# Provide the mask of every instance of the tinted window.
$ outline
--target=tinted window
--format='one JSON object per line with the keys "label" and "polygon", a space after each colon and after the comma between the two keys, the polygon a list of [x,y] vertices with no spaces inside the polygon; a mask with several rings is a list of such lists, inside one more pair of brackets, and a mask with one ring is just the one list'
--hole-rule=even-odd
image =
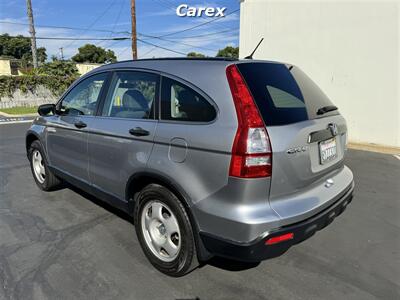
{"label": "tinted window", "polygon": [[[317,118],[317,110],[322,107],[327,106],[332,104],[325,94],[319,89],[313,81],[298,68],[294,66],[290,67],[283,64],[271,63],[243,63],[237,65],[247,84],[267,125],[283,125],[307,120]],[[335,111],[324,115],[325,116],[338,113]]]}
{"label": "tinted window", "polygon": [[175,120],[199,122],[208,122],[214,120],[216,116],[216,110],[207,100],[194,90],[174,80],[163,77],[162,83],[161,106],[161,120]]}
{"label": "tinted window", "polygon": [[106,79],[107,75],[106,73],[102,73],[90,77],[82,81],[72,89],[62,101],[60,109],[62,114],[67,115],[94,115],[95,113],[100,94],[101,89]]}
{"label": "tinted window", "polygon": [[116,72],[114,76],[103,108],[102,115],[105,116],[120,118],[143,119],[154,118],[154,107],[157,91],[158,75],[148,73],[132,71],[125,71],[123,72]]}

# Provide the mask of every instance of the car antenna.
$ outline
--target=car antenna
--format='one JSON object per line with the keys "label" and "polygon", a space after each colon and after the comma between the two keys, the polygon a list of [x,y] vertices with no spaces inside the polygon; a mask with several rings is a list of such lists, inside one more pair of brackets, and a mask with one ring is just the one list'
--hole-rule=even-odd
{"label": "car antenna", "polygon": [[253,56],[256,51],[262,42],[263,42],[264,38],[261,38],[261,39],[253,51],[250,55],[245,57],[245,59],[253,59]]}

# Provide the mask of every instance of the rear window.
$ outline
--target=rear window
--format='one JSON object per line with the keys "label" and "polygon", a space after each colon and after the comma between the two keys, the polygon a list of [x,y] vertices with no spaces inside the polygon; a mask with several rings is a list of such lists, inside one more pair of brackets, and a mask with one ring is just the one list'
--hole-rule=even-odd
{"label": "rear window", "polygon": [[[267,126],[280,125],[284,125],[316,118],[321,116],[317,116],[318,109],[322,107],[332,105],[331,101],[327,97],[310,78],[297,67],[293,66],[289,67],[284,64],[272,63],[239,63],[237,66],[245,80],[253,96]],[[336,110],[325,114],[324,117],[330,115],[339,113]]]}
{"label": "rear window", "polygon": [[163,77],[162,82],[161,105],[161,119],[164,120],[183,121],[188,122],[209,122],[215,119],[216,115],[216,111],[212,104],[211,104],[197,92],[185,85],[181,83],[166,77]]}

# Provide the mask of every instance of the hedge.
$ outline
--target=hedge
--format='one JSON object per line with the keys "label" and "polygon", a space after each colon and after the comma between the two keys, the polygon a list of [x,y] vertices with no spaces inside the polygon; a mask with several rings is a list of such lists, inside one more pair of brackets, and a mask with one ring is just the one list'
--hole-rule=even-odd
{"label": "hedge", "polygon": [[43,75],[22,75],[20,76],[0,76],[0,97],[12,97],[14,92],[19,89],[22,93],[26,93],[29,91],[33,93],[35,92],[38,86],[43,86],[50,90],[56,97],[61,95],[79,76],[65,76]]}

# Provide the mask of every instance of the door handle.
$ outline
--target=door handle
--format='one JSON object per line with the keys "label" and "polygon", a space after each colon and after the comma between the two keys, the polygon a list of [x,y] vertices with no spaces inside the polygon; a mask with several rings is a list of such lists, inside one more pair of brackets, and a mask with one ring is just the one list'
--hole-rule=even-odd
{"label": "door handle", "polygon": [[130,129],[129,132],[131,135],[138,136],[148,136],[150,134],[149,131],[146,130],[140,127],[137,127]]}
{"label": "door handle", "polygon": [[76,127],[80,129],[80,128],[84,128],[87,127],[87,124],[81,121],[77,121],[79,122],[75,122],[74,125]]}

